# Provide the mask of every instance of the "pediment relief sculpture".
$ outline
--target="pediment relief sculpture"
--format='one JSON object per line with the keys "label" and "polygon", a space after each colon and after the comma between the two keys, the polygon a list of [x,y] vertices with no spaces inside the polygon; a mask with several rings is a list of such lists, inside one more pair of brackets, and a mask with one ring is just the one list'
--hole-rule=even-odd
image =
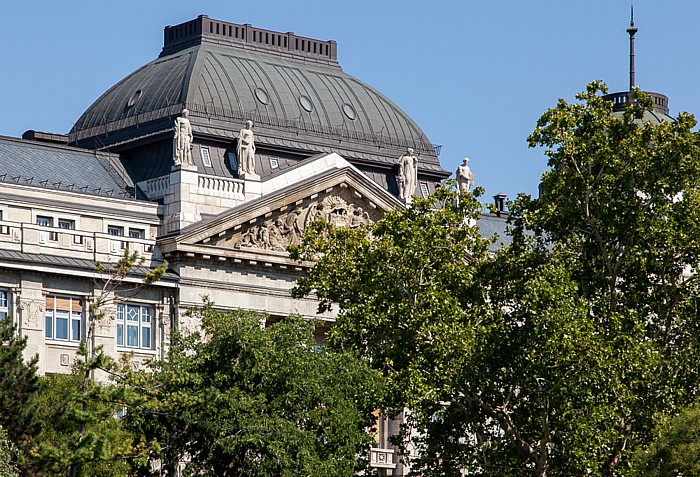
{"label": "pediment relief sculpture", "polygon": [[385,213],[367,200],[351,200],[348,193],[331,193],[322,197],[319,195],[282,208],[275,213],[254,219],[241,226],[236,227],[206,242],[207,244],[229,248],[270,250],[277,252],[285,252],[287,247],[292,244],[300,244],[304,229],[310,223],[317,220],[325,220],[338,227],[346,227],[357,228],[377,220]]}

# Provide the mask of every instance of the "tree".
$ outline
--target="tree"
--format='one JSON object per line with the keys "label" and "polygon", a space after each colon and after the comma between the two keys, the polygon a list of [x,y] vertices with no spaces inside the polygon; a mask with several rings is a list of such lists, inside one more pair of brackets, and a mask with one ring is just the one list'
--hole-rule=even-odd
{"label": "tree", "polygon": [[459,205],[446,187],[427,201],[416,200],[410,209],[394,211],[365,231],[339,230],[322,223],[309,228],[302,245],[291,250],[295,258],[316,261],[312,270],[296,284],[295,296],[317,295],[324,310],[336,303],[340,314],[330,342],[340,349],[354,349],[389,378],[388,405],[410,407],[413,433],[404,432],[403,443],[410,441],[420,450],[412,469],[425,475],[522,475],[525,471],[541,475],[622,475],[629,467],[629,454],[651,437],[655,415],[692,401],[696,391],[700,338],[696,307],[700,238],[700,150],[692,116],[681,114],[675,122],[656,124],[640,121],[650,102],[641,93],[622,115],[613,114],[610,102],[603,99],[604,84],[592,83],[573,105],[563,101],[543,115],[528,142],[548,148],[550,170],[544,174],[539,199],[522,196],[512,204],[512,244],[489,257],[475,225],[481,207],[462,193]]}
{"label": "tree", "polygon": [[635,476],[656,477],[678,476],[691,477],[700,476],[700,409],[696,404],[686,408],[676,416],[663,419],[656,428],[654,439],[647,448],[639,449],[635,457],[633,467]]}
{"label": "tree", "polygon": [[40,430],[39,410],[31,404],[31,396],[38,391],[39,381],[36,373],[38,357],[34,357],[25,363],[23,355],[27,339],[19,336],[11,318],[0,319],[0,426],[10,443],[19,449],[26,450],[30,445],[31,440]]}
{"label": "tree", "polygon": [[95,372],[104,372],[106,376],[119,377],[117,363],[105,353],[102,346],[95,346],[94,340],[96,327],[107,315],[108,310],[122,297],[131,295],[161,278],[167,267],[167,262],[150,270],[143,277],[133,277],[135,268],[143,263],[143,257],[126,249],[123,256],[114,264],[96,263],[96,270],[103,275],[95,281],[97,293],[88,307],[85,338],[81,340],[71,377],[57,377],[49,380],[45,390],[39,398],[46,410],[45,422],[50,423],[37,439],[36,460],[43,473],[73,477],[92,475],[123,475],[128,465],[124,463],[147,458],[147,447],[138,436],[132,438],[115,419],[125,402],[125,388],[121,386],[108,386],[104,377],[102,383],[96,380]]}
{"label": "tree", "polygon": [[176,466],[183,464],[188,475],[307,476],[344,476],[364,467],[371,440],[367,430],[372,424],[371,414],[381,388],[379,376],[350,353],[335,353],[315,346],[312,323],[297,317],[290,317],[268,327],[262,327],[265,317],[253,311],[219,312],[209,302],[191,312],[201,320],[202,331],[185,336],[177,335],[165,360],[151,362],[147,371],[132,373],[131,387],[143,390],[141,403],[128,408],[127,419],[136,431],[159,441],[163,470],[174,476]]}

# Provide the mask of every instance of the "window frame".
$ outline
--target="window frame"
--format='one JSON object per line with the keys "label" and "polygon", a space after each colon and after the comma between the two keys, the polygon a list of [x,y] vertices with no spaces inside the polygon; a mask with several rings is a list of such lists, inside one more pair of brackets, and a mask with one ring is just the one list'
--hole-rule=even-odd
{"label": "window frame", "polygon": [[[117,347],[121,349],[148,351],[155,351],[155,306],[148,304],[124,301],[117,304],[115,338]],[[145,342],[147,337],[149,342]]]}
{"label": "window frame", "polygon": [[0,288],[0,320],[6,318],[10,316],[11,300],[11,295],[9,290],[4,288]]}
{"label": "window frame", "polygon": [[124,227],[122,226],[112,225],[108,225],[107,228],[107,234],[111,236],[119,237],[123,237],[124,235]]}
{"label": "window frame", "polygon": [[[36,218],[36,225],[43,227],[53,227],[53,223],[54,221],[52,216],[37,215]],[[44,221],[47,223],[42,223],[40,222]]]}
{"label": "window frame", "polygon": [[130,227],[128,230],[129,238],[141,239],[145,239],[145,229],[133,228]]}
{"label": "window frame", "polygon": [[[66,295],[58,293],[48,293],[46,296],[44,332],[45,339],[53,342],[78,343],[84,338],[85,315],[85,305],[86,300],[82,297],[73,295]],[[65,314],[66,310],[58,310],[62,314],[57,316],[57,305],[59,300],[69,300],[69,308]],[[65,327],[66,338],[59,336],[59,330]],[[53,300],[53,308],[49,309],[49,299]],[[80,312],[74,311],[76,302],[80,308]],[[65,321],[65,326],[60,326],[58,320]]]}
{"label": "window frame", "polygon": [[207,167],[213,167],[209,147],[201,146],[200,147],[200,154],[202,158],[203,165]]}

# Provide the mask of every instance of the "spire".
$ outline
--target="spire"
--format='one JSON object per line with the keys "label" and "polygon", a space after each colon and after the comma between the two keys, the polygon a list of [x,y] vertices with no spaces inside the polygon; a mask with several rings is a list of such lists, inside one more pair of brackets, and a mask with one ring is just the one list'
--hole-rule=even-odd
{"label": "spire", "polygon": [[634,40],[634,36],[638,30],[634,24],[634,14],[633,5],[631,5],[631,19],[629,28],[626,30],[630,37],[630,83],[629,88],[631,92],[635,85],[635,65]]}

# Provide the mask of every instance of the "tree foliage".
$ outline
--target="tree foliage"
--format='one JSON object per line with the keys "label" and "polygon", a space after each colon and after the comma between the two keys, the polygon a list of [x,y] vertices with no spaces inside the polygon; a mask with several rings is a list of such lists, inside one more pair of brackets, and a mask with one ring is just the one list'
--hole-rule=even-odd
{"label": "tree foliage", "polygon": [[371,414],[381,388],[380,377],[350,353],[334,353],[315,346],[312,323],[293,316],[268,327],[262,327],[264,317],[254,312],[218,312],[208,303],[192,312],[201,320],[202,331],[187,336],[177,335],[166,359],[150,363],[149,370],[131,375],[132,386],[145,390],[140,405],[129,409],[127,419],[133,428],[159,442],[164,470],[172,473],[179,464],[184,465],[187,475],[310,476],[343,476],[363,467],[371,441],[367,430],[372,425]]}
{"label": "tree foliage", "polygon": [[324,223],[309,228],[301,246],[293,249],[294,258],[317,261],[313,269],[294,289],[297,296],[316,294],[325,308],[337,303],[340,314],[332,335],[334,346],[359,352],[389,377],[388,405],[410,407],[413,432],[403,435],[404,444],[411,441],[419,450],[412,469],[425,475],[522,475],[525,471],[543,475],[625,475],[633,450],[650,439],[656,414],[677,408],[695,398],[698,358],[697,275],[700,245],[700,150],[693,117],[682,113],[675,122],[659,124],[641,120],[651,101],[640,93],[623,114],[613,114],[604,85],[595,82],[571,104],[563,101],[543,115],[528,142],[546,147],[550,168],[543,176],[540,198],[521,197],[512,204],[512,244],[490,257],[476,227],[479,205],[464,193],[456,200],[446,188],[427,201],[416,200],[411,208],[394,211],[364,231],[335,229]]}
{"label": "tree foliage", "polygon": [[11,318],[0,319],[0,426],[9,441],[18,449],[25,450],[29,448],[32,438],[40,431],[40,410],[35,406],[31,405],[31,398],[38,388],[37,364],[38,356],[33,357],[29,362],[25,362],[23,355],[27,339],[19,337],[16,329]]}
{"label": "tree foliage", "polygon": [[661,477],[674,476],[695,477],[700,476],[700,409],[696,404],[683,409],[681,413],[673,417],[667,417],[660,422],[655,429],[654,438],[647,448],[637,450],[634,461],[634,475],[641,477]]}

